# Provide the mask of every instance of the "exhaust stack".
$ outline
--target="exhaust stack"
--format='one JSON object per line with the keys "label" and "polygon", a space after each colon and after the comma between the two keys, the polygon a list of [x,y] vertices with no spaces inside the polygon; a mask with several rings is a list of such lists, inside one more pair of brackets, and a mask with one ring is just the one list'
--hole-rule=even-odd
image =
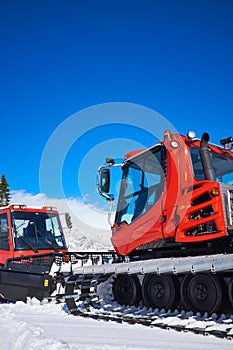
{"label": "exhaust stack", "polygon": [[216,181],[215,174],[212,164],[210,153],[208,146],[208,144],[210,137],[208,133],[204,132],[201,139],[200,150],[200,155],[203,167],[205,178],[207,180]]}

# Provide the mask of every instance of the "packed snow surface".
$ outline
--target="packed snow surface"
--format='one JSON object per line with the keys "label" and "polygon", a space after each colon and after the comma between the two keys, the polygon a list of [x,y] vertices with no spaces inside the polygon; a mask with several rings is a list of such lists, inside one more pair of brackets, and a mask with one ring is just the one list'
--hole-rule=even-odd
{"label": "packed snow surface", "polygon": [[219,349],[224,350],[232,349],[232,341],[217,338],[210,336],[197,335],[190,333],[179,332],[168,330],[163,330],[155,327],[151,328],[138,325],[119,324],[112,322],[107,322],[81,318],[67,314],[63,304],[46,303],[42,305],[36,300],[29,300],[27,304],[20,302],[13,304],[4,304],[0,305],[0,316],[2,321],[0,329],[0,350],[44,350],[70,349],[83,350],[140,350],[145,349],[162,350],[175,349],[194,350],[198,349],[211,350]]}

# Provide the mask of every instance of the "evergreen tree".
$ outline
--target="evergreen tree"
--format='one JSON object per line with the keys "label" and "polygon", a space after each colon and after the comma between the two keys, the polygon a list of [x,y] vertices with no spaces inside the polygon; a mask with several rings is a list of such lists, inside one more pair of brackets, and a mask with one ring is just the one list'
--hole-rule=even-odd
{"label": "evergreen tree", "polygon": [[4,174],[3,173],[0,182],[0,206],[7,206],[10,202],[10,192],[9,185]]}

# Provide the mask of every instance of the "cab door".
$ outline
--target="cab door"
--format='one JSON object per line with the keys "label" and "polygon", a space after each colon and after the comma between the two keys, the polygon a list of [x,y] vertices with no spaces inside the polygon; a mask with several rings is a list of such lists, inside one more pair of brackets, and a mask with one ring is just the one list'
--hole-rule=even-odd
{"label": "cab door", "polygon": [[1,213],[0,216],[0,264],[4,264],[6,259],[12,257],[12,254],[10,250],[9,231],[10,231],[9,228],[7,216],[7,213]]}
{"label": "cab door", "polygon": [[126,162],[123,171],[123,175],[115,223],[113,231],[112,243],[117,252],[123,255],[126,255],[135,249],[163,239],[162,220],[163,202],[166,174],[166,156],[164,146],[158,145],[138,155]]}

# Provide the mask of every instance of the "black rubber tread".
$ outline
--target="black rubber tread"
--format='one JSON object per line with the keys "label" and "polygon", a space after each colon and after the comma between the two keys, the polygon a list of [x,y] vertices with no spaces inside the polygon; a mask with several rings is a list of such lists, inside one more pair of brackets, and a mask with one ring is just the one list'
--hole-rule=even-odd
{"label": "black rubber tread", "polygon": [[[232,325],[229,325],[229,327],[224,327],[221,329],[215,329],[211,330],[207,328],[193,327],[189,329],[185,327],[185,323],[176,325],[176,323],[167,325],[166,320],[166,316],[164,313],[160,323],[156,322],[154,325],[154,317],[144,316],[140,317],[140,316],[134,314],[130,315],[121,314],[118,310],[117,313],[109,313],[105,312],[103,313],[98,310],[97,309],[97,313],[83,310],[84,309],[77,309],[72,311],[72,315],[86,318],[90,318],[98,321],[102,320],[107,322],[110,321],[123,324],[123,323],[127,323],[132,325],[135,324],[146,326],[151,328],[152,327],[177,331],[179,332],[183,331],[187,333],[188,332],[200,335],[212,335],[218,338],[224,338],[230,340],[228,341],[233,341],[233,337],[231,335]],[[167,317],[171,317],[171,313],[167,313]]]}
{"label": "black rubber tread", "polygon": [[142,295],[144,303],[149,307],[155,308],[174,309],[178,304],[180,297],[180,292],[179,283],[178,279],[174,276],[170,275],[165,275],[149,274],[144,277],[142,288]]}
{"label": "black rubber tread", "polygon": [[141,299],[141,286],[137,276],[133,275],[120,275],[115,278],[115,279],[113,283],[113,291],[114,299],[121,305],[138,305]]}
{"label": "black rubber tread", "polygon": [[[75,282],[77,278],[75,277],[77,276],[71,276],[66,283],[65,288],[65,295],[70,296],[67,298],[65,298],[65,301],[67,306],[70,311],[76,309],[76,303],[74,297],[69,297],[74,294]],[[72,282],[74,283],[71,283]]]}
{"label": "black rubber tread", "polygon": [[233,306],[233,276],[232,276],[229,283],[228,288],[228,294],[229,300],[232,306]]}
{"label": "black rubber tread", "polygon": [[223,288],[222,283],[220,279],[217,275],[207,273],[205,274],[202,273],[194,275],[190,274],[186,275],[181,286],[181,294],[185,308],[194,312],[199,312],[216,313],[221,312],[221,308],[223,299]]}
{"label": "black rubber tread", "polygon": [[[90,292],[90,283],[92,279],[92,275],[85,275],[81,284],[81,295],[80,299],[83,300],[81,299],[85,300],[85,299]],[[83,298],[82,296],[83,294]]]}

